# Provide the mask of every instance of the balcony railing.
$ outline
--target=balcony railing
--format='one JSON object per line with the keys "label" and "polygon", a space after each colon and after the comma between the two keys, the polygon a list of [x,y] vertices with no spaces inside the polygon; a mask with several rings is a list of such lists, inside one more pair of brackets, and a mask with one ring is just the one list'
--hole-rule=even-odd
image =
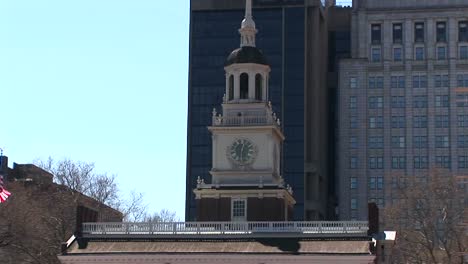
{"label": "balcony railing", "polygon": [[261,116],[215,116],[217,117],[213,117],[213,126],[264,126],[268,125],[279,126],[280,124],[278,120],[273,117]]}
{"label": "balcony railing", "polygon": [[368,222],[364,221],[348,221],[336,222],[319,221],[315,222],[165,222],[143,223],[126,223],[122,222],[114,223],[84,223],[82,230],[83,236],[92,237],[121,236],[133,236],[137,237],[141,236],[158,237],[230,237],[268,237],[277,236],[282,237],[286,236],[295,237],[363,237],[367,236],[368,226]]}

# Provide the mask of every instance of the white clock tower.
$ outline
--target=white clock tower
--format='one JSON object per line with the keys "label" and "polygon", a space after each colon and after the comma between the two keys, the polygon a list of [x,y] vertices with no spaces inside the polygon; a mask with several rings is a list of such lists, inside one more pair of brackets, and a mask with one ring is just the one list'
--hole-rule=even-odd
{"label": "white clock tower", "polygon": [[252,7],[251,0],[246,0],[245,17],[239,30],[241,37],[240,47],[230,54],[225,64],[226,80],[225,95],[222,104],[222,114],[213,109],[212,126],[208,127],[212,135],[213,156],[211,173],[212,177],[212,184],[205,183],[203,179],[199,178],[197,187],[194,191],[197,201],[197,221],[284,221],[292,219],[292,210],[295,203],[291,188],[285,184],[281,176],[280,159],[282,144],[285,138],[282,132],[280,121],[276,116],[268,99],[268,84],[270,69],[262,52],[255,47],[255,36],[257,32],[252,16]]}

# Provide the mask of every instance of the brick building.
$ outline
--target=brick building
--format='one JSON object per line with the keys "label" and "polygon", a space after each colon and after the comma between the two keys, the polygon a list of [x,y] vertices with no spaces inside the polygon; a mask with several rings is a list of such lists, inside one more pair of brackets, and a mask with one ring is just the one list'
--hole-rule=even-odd
{"label": "brick building", "polygon": [[12,194],[6,203],[0,204],[0,256],[8,263],[22,263],[30,261],[31,257],[38,263],[57,263],[57,255],[60,251],[61,243],[80,231],[83,222],[122,222],[122,213],[78,192],[72,190],[65,186],[53,183],[53,175],[32,164],[18,164],[14,163],[12,168],[8,168],[8,158],[2,155],[1,159],[0,174],[4,176],[5,186]]}

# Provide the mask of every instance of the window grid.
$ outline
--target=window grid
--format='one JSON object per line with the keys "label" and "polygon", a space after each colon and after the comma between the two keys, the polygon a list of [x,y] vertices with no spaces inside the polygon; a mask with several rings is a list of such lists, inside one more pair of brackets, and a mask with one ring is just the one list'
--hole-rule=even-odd
{"label": "window grid", "polygon": [[405,141],[406,141],[404,136],[392,136],[392,148],[405,148]]}
{"label": "window grid", "polygon": [[406,104],[405,97],[403,96],[392,96],[391,101],[391,107],[394,108],[405,108],[405,102]]}
{"label": "window grid", "polygon": [[435,127],[438,128],[448,128],[449,126],[449,116],[447,115],[436,115],[435,118]]}
{"label": "window grid", "polygon": [[436,167],[439,168],[450,168],[450,162],[451,164],[450,157],[451,156],[436,156]]}
{"label": "window grid", "polygon": [[414,169],[427,169],[428,167],[428,157],[426,156],[415,156],[414,159]]}
{"label": "window grid", "polygon": [[404,156],[392,156],[392,169],[405,169],[406,167],[406,157]]}
{"label": "window grid", "polygon": [[405,76],[391,76],[391,88],[405,88]]}
{"label": "window grid", "polygon": [[413,88],[427,88],[427,76],[425,75],[414,75],[413,78]]}
{"label": "window grid", "polygon": [[378,116],[376,117],[370,117],[369,120],[369,128],[374,129],[379,128],[383,128],[383,118],[382,116]]}
{"label": "window grid", "polygon": [[435,96],[435,107],[449,107],[449,96],[447,95],[439,95]]}
{"label": "window grid", "polygon": [[404,128],[406,127],[406,123],[405,116],[392,116],[391,119],[391,124],[392,128]]}
{"label": "window grid", "polygon": [[419,148],[417,149],[423,148],[427,148],[428,144],[428,141],[427,136],[414,136],[413,139],[413,144],[414,148]]}
{"label": "window grid", "polygon": [[383,169],[383,157],[369,157],[368,164],[369,169]]}
{"label": "window grid", "polygon": [[369,97],[368,100],[368,105],[369,109],[372,109],[383,108],[383,97],[379,96],[377,97]]}
{"label": "window grid", "polygon": [[435,136],[435,144],[436,148],[448,148],[449,146],[449,136]]}

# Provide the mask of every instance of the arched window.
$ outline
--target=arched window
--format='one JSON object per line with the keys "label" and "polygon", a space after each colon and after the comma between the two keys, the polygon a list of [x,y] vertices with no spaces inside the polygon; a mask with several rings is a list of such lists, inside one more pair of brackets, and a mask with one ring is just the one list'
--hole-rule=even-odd
{"label": "arched window", "polygon": [[262,74],[256,74],[255,81],[255,99],[261,101],[262,99],[262,95],[263,77],[260,75]]}
{"label": "arched window", "polygon": [[249,82],[249,78],[247,73],[242,73],[240,76],[240,99],[248,99],[248,92],[249,88],[248,87]]}
{"label": "arched window", "polygon": [[228,91],[228,100],[230,101],[234,99],[234,76],[232,75],[231,74],[229,78]]}

